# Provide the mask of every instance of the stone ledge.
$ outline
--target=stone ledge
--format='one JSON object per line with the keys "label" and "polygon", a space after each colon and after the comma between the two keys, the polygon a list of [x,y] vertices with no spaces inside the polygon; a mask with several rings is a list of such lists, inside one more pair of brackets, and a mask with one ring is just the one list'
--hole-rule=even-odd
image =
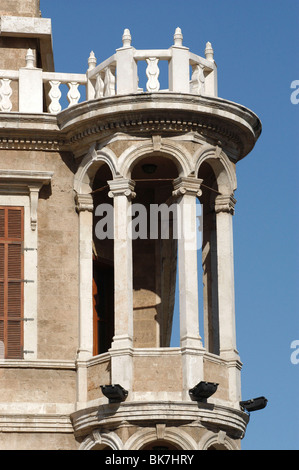
{"label": "stone ledge", "polygon": [[71,416],[76,437],[90,434],[94,430],[103,427],[111,426],[115,427],[119,425],[124,421],[136,425],[147,425],[161,422],[181,424],[196,422],[198,426],[209,427],[218,427],[224,430],[235,439],[243,438],[249,418],[247,414],[238,410],[222,406],[210,404],[187,402],[146,402],[113,404],[84,409],[74,413]]}
{"label": "stone ledge", "polygon": [[74,361],[54,360],[15,360],[5,359],[0,361],[0,369],[5,368],[11,368],[11,369],[15,368],[20,369],[20,368],[31,369],[59,369],[76,370],[76,366]]}
{"label": "stone ledge", "polygon": [[25,36],[41,38],[42,37],[49,36],[51,37],[52,33],[51,20],[46,18],[26,17],[12,16],[8,16],[0,15],[0,36],[21,37],[27,37]]}
{"label": "stone ledge", "polygon": [[155,131],[177,133],[196,131],[217,140],[226,140],[229,145],[233,145],[238,149],[236,159],[240,159],[246,156],[252,149],[261,132],[261,123],[257,116],[250,110],[238,104],[219,98],[214,98],[206,96],[168,92],[149,93],[122,95],[83,102],[65,110],[57,115],[58,124],[62,131],[66,133],[68,141],[74,145],[81,143],[83,139],[90,140],[94,139],[94,134],[123,131],[137,135],[151,133]]}
{"label": "stone ledge", "polygon": [[40,432],[51,433],[73,433],[73,429],[69,415],[64,416],[55,414],[29,415],[8,414],[6,415],[0,415],[0,432],[20,432],[24,433],[33,432],[42,433]]}
{"label": "stone ledge", "polygon": [[209,139],[216,144],[220,141],[233,160],[237,161],[246,156],[252,149],[261,132],[261,124],[257,116],[250,110],[242,106],[223,99],[186,94],[166,92],[125,95],[121,95],[83,102],[66,109],[56,115],[47,114],[0,113],[0,149],[11,149],[22,150],[28,149],[54,151],[59,150],[68,150],[80,157],[87,152],[90,146],[96,142],[109,138],[117,133],[122,133],[129,137],[133,135],[139,137],[149,136],[158,131],[160,135],[179,136],[192,132]]}

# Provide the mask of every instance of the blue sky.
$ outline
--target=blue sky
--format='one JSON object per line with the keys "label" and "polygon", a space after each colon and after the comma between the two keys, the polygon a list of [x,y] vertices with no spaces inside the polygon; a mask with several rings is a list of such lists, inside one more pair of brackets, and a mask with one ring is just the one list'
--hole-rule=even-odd
{"label": "blue sky", "polygon": [[291,363],[291,342],[299,339],[298,300],[298,177],[299,173],[298,154],[299,106],[291,103],[291,82],[299,79],[298,55],[299,33],[299,0],[212,0],[208,1],[194,0],[153,0],[146,2],[115,0],[111,2],[99,0],[41,0],[42,15],[52,19],[54,54],[56,71],[63,72],[86,73],[89,51],[94,50],[99,63],[114,53],[116,48],[121,47],[123,30],[129,27],[133,40],[133,46],[138,49],[169,48],[173,43],[173,36],[176,26],[182,29],[185,44],[192,52],[203,56],[206,42],[212,42],[218,67],[219,97],[239,103],[253,110],[261,119],[263,126],[262,134],[253,152],[237,165],[238,188],[235,195],[237,200],[234,228],[235,275],[237,338],[238,349],[243,363],[242,382],[243,400],[263,395],[270,400],[266,409],[251,414],[250,422],[241,447],[245,450],[299,449],[299,408],[298,404],[299,366]]}

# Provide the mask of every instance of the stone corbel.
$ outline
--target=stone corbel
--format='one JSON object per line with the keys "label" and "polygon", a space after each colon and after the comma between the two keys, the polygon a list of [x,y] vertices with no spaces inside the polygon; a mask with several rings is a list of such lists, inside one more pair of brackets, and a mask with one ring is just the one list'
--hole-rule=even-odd
{"label": "stone corbel", "polygon": [[31,230],[35,232],[37,225],[37,210],[38,206],[39,192],[41,188],[42,184],[32,184],[34,185],[29,185],[30,208],[30,220]]}
{"label": "stone corbel", "polygon": [[215,157],[219,159],[222,151],[222,142],[220,141],[218,141],[216,145],[215,156]]}
{"label": "stone corbel", "polygon": [[215,212],[217,213],[224,212],[229,213],[234,216],[235,209],[236,199],[234,199],[233,195],[220,195],[216,197],[215,206]]}
{"label": "stone corbel", "polygon": [[101,445],[102,444],[102,440],[100,431],[98,430],[94,430],[92,433],[92,439],[93,439],[95,444]]}
{"label": "stone corbel", "polygon": [[218,438],[217,440],[218,444],[223,445],[225,444],[226,436],[226,431],[222,430],[220,430],[218,434]]}
{"label": "stone corbel", "polygon": [[162,144],[162,140],[161,135],[154,135],[152,136],[153,150],[156,151],[160,151],[161,149]]}
{"label": "stone corbel", "polygon": [[157,440],[163,440],[165,436],[166,426],[166,424],[158,423],[160,424],[156,424],[156,434]]}

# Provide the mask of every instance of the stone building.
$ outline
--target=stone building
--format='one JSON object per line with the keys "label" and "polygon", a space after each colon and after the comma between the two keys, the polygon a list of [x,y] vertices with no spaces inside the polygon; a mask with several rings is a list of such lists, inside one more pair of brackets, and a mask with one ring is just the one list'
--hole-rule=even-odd
{"label": "stone building", "polygon": [[[98,65],[94,53],[89,54],[87,74],[55,72],[52,48],[51,21],[41,17],[38,0],[1,0],[0,13],[0,350],[0,449],[92,449],[133,450],[163,448],[184,450],[239,449],[248,421],[248,415],[240,405],[241,397],[240,374],[242,365],[236,348],[232,220],[235,206],[236,164],[251,151],[261,132],[260,120],[249,109],[217,97],[217,70],[211,44],[207,43],[204,58],[185,47],[180,29],[175,30],[173,45],[165,50],[139,50],[132,46],[130,31],[126,30],[114,55]],[[177,274],[180,324],[180,347],[170,347]],[[159,61],[168,61],[168,88],[161,91],[159,80]],[[197,210],[201,206],[202,261],[198,263],[198,243]],[[157,233],[150,224],[152,207],[162,214]],[[139,86],[140,61],[147,62],[145,90]],[[199,299],[203,299],[204,331],[199,331]],[[138,227],[129,214],[138,215],[145,212]],[[169,227],[168,236],[162,236],[162,227]],[[66,87],[67,97],[61,96]]]}

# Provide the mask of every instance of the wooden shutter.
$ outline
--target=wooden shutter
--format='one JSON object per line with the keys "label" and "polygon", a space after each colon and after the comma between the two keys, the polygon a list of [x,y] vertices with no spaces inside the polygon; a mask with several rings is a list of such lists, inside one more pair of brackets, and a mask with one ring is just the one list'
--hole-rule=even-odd
{"label": "wooden shutter", "polygon": [[24,211],[22,207],[0,207],[0,339],[4,344],[5,359],[19,359],[23,358],[23,297],[24,275],[23,260],[24,222]]}

